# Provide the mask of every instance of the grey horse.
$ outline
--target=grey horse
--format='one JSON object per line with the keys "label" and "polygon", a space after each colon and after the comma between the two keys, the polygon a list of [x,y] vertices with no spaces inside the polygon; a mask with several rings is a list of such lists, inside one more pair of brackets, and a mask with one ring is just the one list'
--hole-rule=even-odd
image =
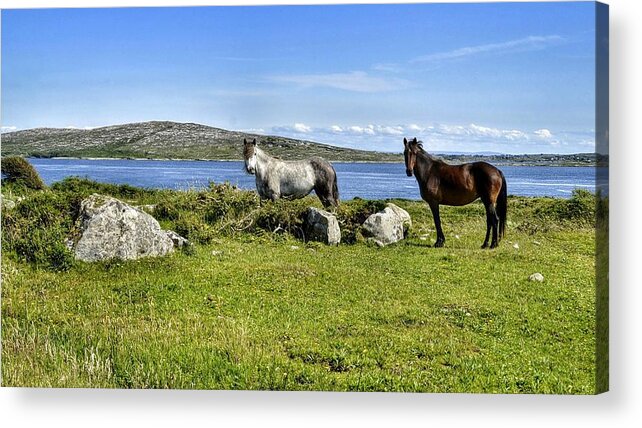
{"label": "grey horse", "polygon": [[339,203],[339,197],[336,173],[332,165],[323,159],[318,157],[296,161],[285,161],[272,157],[257,147],[256,138],[249,142],[244,138],[244,158],[246,171],[256,176],[256,185],[259,196],[263,199],[269,199],[274,201],[280,198],[295,199],[304,197],[314,190],[324,207],[337,207]]}

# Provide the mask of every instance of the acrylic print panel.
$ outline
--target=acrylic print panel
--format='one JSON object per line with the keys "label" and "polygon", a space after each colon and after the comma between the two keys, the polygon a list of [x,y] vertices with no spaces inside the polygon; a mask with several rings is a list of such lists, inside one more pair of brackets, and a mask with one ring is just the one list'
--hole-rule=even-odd
{"label": "acrylic print panel", "polygon": [[2,386],[49,387],[590,394],[608,390],[608,6],[591,2],[418,4],[2,10]]}

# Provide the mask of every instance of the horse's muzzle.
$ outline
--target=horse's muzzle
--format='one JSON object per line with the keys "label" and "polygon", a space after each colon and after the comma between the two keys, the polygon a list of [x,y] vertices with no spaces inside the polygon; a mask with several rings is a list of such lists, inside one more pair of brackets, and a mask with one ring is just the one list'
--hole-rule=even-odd
{"label": "horse's muzzle", "polygon": [[412,170],[408,169],[406,169],[406,173],[408,177],[411,177],[413,174]]}
{"label": "horse's muzzle", "polygon": [[255,173],[255,169],[250,167],[246,167],[246,170],[248,173],[253,175]]}

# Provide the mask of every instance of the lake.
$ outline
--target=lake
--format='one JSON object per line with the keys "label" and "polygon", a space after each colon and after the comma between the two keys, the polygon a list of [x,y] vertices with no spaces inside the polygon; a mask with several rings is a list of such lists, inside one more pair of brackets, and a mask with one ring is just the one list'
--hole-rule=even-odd
{"label": "lake", "polygon": [[[254,177],[246,173],[242,161],[191,161],[55,159],[31,158],[29,160],[48,185],[69,176],[79,176],[102,182],[118,184],[128,184],[139,187],[176,189],[201,188],[207,185],[210,180],[219,183],[227,181],[241,188],[255,189]],[[366,199],[381,199],[392,198],[421,199],[415,177],[406,177],[404,164],[395,163],[342,163],[338,162],[333,164],[337,172],[340,196],[344,200],[357,196]],[[570,197],[572,190],[578,188],[595,191],[595,167],[588,167],[500,166],[507,180],[509,194],[525,196],[539,196]]]}

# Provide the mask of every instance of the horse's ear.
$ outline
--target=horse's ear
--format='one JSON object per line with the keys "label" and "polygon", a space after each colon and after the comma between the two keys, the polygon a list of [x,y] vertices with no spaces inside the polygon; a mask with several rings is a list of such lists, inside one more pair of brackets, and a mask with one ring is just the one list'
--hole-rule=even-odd
{"label": "horse's ear", "polygon": [[244,145],[247,145],[247,140],[248,139],[244,138]]}
{"label": "horse's ear", "polygon": [[406,138],[404,136],[403,143],[404,141],[404,146],[407,146],[407,142],[408,143]]}
{"label": "horse's ear", "polygon": [[417,138],[415,137],[414,136],[413,143],[417,143]]}
{"label": "horse's ear", "polygon": [[258,144],[257,143],[256,139],[253,139],[252,144],[254,145]]}

